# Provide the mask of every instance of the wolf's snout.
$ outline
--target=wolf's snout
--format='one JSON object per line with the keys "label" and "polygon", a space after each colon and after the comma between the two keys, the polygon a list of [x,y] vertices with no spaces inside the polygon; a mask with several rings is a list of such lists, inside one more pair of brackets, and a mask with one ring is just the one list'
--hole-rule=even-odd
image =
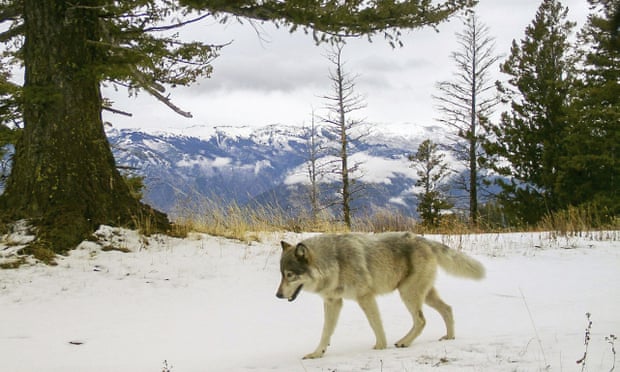
{"label": "wolf's snout", "polygon": [[276,297],[282,299],[284,298],[284,296],[279,290],[276,294]]}

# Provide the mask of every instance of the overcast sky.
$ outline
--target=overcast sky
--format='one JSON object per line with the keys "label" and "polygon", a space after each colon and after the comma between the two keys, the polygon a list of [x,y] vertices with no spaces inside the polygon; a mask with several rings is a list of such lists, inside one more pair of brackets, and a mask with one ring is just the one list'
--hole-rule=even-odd
{"label": "overcast sky", "polygon": [[[242,125],[257,126],[272,124],[304,125],[310,122],[312,108],[320,109],[325,103],[318,97],[330,93],[328,71],[331,66],[325,57],[326,46],[316,46],[311,36],[301,33],[289,34],[287,30],[278,30],[270,25],[263,25],[260,39],[252,26],[233,23],[224,26],[209,20],[184,31],[188,38],[213,43],[233,42],[221,51],[221,56],[214,61],[214,71],[212,77],[190,87],[171,90],[171,96],[177,105],[194,115],[191,119],[183,118],[144,92],[137,98],[127,98],[125,91],[104,90],[104,95],[114,101],[116,108],[134,113],[131,118],[105,113],[104,118],[118,128],[154,128],[184,132],[185,128],[200,126]],[[437,117],[432,96],[437,93],[436,82],[450,79],[455,68],[449,54],[458,49],[454,33],[463,29],[462,21],[455,18],[439,26],[439,33],[429,29],[408,30],[403,37],[405,47],[393,49],[379,36],[370,44],[366,39],[349,40],[344,50],[345,68],[353,74],[358,74],[356,91],[366,97],[367,108],[360,113],[368,122],[380,124],[432,124]],[[487,25],[496,42],[495,53],[507,57],[512,40],[523,38],[525,27],[531,23],[541,0],[480,0],[476,10],[481,22]],[[582,26],[589,11],[586,0],[563,0],[563,4],[569,7],[569,19],[578,22],[576,30]],[[501,77],[499,71],[494,79]]]}

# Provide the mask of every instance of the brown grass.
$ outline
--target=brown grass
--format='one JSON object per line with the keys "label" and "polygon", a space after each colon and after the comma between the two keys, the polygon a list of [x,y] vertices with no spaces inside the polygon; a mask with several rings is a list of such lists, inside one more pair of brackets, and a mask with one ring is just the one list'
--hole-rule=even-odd
{"label": "brown grass", "polygon": [[192,231],[244,241],[258,241],[258,232],[267,232],[296,230],[295,221],[286,217],[285,213],[278,207],[268,207],[252,208],[244,206],[239,206],[236,202],[225,204],[218,200],[206,199],[194,204],[191,208],[185,207],[178,212],[175,225],[188,231]]}
{"label": "brown grass", "polygon": [[[343,222],[326,213],[313,217],[303,212],[295,216],[278,206],[263,206],[257,207],[241,206],[235,202],[227,204],[215,199],[206,199],[198,203],[193,203],[191,208],[187,207],[179,210],[173,229],[180,236],[186,236],[189,230],[248,242],[259,240],[259,232],[344,232],[348,231]],[[457,214],[443,216],[439,225],[435,227],[424,226],[412,218],[390,210],[378,210],[371,214],[354,217],[352,230],[362,232],[411,231],[422,234],[437,234],[454,235],[499,232],[525,231],[517,228],[492,226],[483,223],[474,227],[470,226],[465,218]],[[570,208],[565,211],[555,213],[544,218],[539,225],[524,230],[529,231],[554,231],[558,236],[573,235],[595,230],[620,230],[620,219],[616,218],[613,224],[598,225],[598,221],[593,220],[591,211],[575,208]]]}
{"label": "brown grass", "polygon": [[544,217],[537,227],[540,230],[557,232],[559,235],[568,236],[576,236],[588,231],[615,230],[620,230],[620,217],[601,216],[599,211],[588,206],[575,207],[571,206],[566,209],[549,214]]}

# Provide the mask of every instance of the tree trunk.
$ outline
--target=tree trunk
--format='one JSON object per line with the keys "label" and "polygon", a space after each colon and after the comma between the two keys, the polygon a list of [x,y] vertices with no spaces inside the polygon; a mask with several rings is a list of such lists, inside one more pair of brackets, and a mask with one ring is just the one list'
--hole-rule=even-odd
{"label": "tree trunk", "polygon": [[477,179],[478,177],[476,152],[477,142],[475,138],[471,140],[470,147],[469,173],[470,183],[469,187],[470,189],[469,202],[470,224],[473,227],[477,226],[478,222],[478,209],[477,186]]}
{"label": "tree trunk", "polygon": [[2,205],[11,218],[30,218],[39,228],[37,241],[57,254],[73,248],[100,224],[129,225],[134,227],[139,219],[151,216],[155,225],[167,226],[168,222],[166,216],[143,205],[132,197],[126,184],[118,171],[104,131],[101,116],[100,78],[97,72],[97,52],[88,40],[98,40],[98,18],[93,8],[100,4],[96,1],[24,0],[25,38],[24,50],[25,72],[23,113],[24,129],[16,145],[12,171],[3,196]]}
{"label": "tree trunk", "polygon": [[[471,79],[472,83],[471,88],[471,99],[469,151],[470,191],[469,199],[470,225],[473,227],[477,226],[478,218],[477,182],[478,175],[477,168],[477,137],[478,135],[476,130],[477,126],[477,119],[478,115],[476,97],[477,99],[477,86],[478,82],[477,69],[478,62],[476,45],[472,45],[472,59],[471,70],[472,68]],[[474,23],[472,27],[473,37],[474,41],[478,39],[476,35],[476,24]]]}
{"label": "tree trunk", "polygon": [[341,160],[342,192],[343,214],[343,218],[346,226],[350,230],[352,226],[351,213],[350,201],[351,197],[348,164],[347,142],[346,133],[343,126],[341,134]]}
{"label": "tree trunk", "polygon": [[350,197],[351,199],[350,190],[348,160],[348,154],[347,145],[348,145],[345,101],[344,82],[344,77],[342,73],[340,55],[341,49],[338,55],[337,77],[338,91],[338,107],[340,131],[340,149],[341,167],[342,189],[342,198],[343,216],[344,222],[348,229],[350,230],[352,226],[351,216]]}
{"label": "tree trunk", "polygon": [[312,222],[317,224],[319,213],[319,194],[318,173],[317,163],[319,155],[317,140],[317,134],[315,122],[315,114],[313,109],[312,114],[312,118],[309,142],[309,166],[310,192],[311,212]]}

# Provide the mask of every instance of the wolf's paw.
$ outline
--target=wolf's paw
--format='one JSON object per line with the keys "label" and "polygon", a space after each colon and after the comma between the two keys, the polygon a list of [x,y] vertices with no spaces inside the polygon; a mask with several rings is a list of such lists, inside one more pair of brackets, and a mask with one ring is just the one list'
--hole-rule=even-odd
{"label": "wolf's paw", "polygon": [[382,350],[386,348],[387,346],[387,342],[383,341],[385,342],[378,342],[374,345],[373,349],[378,350]]}
{"label": "wolf's paw", "polygon": [[315,359],[320,358],[324,355],[325,351],[324,349],[322,350],[318,350],[304,356],[303,359]]}
{"label": "wolf's paw", "polygon": [[405,348],[410,346],[410,342],[406,342],[402,340],[400,340],[396,342],[395,345],[397,348]]}
{"label": "wolf's paw", "polygon": [[438,340],[440,341],[451,340],[455,339],[454,335],[445,335]]}

